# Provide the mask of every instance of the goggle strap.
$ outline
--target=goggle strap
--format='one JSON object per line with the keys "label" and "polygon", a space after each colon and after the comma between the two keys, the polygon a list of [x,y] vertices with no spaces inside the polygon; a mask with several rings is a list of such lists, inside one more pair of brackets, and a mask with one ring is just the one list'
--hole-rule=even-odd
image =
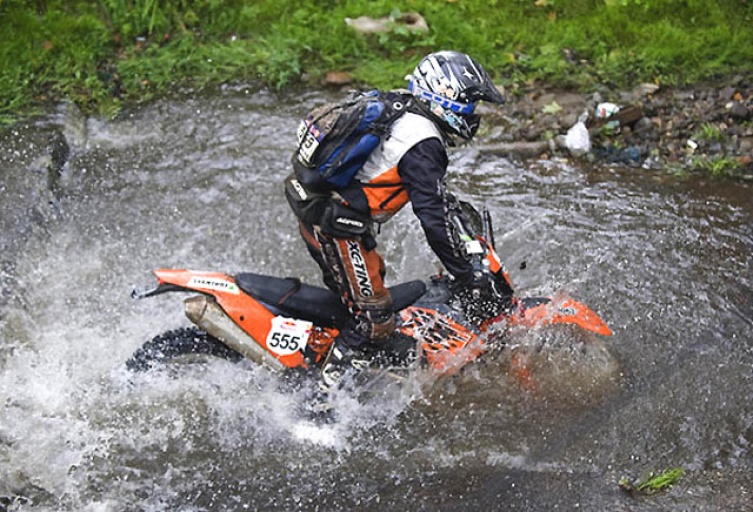
{"label": "goggle strap", "polygon": [[418,86],[414,80],[409,80],[409,91],[414,95],[422,99],[438,103],[441,107],[462,115],[473,114],[475,107],[475,103],[462,103],[434,93]]}

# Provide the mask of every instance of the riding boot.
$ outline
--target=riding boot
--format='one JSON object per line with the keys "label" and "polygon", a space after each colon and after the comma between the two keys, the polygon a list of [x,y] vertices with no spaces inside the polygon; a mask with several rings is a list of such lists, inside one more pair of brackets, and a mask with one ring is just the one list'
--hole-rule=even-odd
{"label": "riding boot", "polygon": [[321,389],[326,392],[336,389],[341,385],[343,377],[349,374],[354,375],[368,367],[371,362],[371,357],[367,351],[372,341],[356,329],[354,321],[349,326],[345,328],[335,340],[321,370]]}

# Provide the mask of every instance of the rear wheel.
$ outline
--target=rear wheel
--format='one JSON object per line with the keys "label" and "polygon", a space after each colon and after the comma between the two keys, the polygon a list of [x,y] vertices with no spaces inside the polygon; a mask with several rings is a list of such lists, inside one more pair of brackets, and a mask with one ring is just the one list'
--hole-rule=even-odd
{"label": "rear wheel", "polygon": [[126,367],[132,371],[146,371],[157,365],[163,364],[179,357],[190,355],[205,355],[222,358],[234,362],[242,361],[243,356],[206,332],[194,327],[189,327],[168,331],[143,344],[126,362]]}

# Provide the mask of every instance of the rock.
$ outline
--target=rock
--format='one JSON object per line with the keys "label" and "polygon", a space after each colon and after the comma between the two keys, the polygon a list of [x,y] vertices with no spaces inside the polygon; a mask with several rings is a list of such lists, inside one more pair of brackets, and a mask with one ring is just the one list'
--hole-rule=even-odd
{"label": "rock", "polygon": [[629,104],[634,102],[638,99],[632,91],[621,91],[619,94],[619,99],[618,103],[623,104]]}
{"label": "rock", "polygon": [[521,133],[523,140],[530,142],[535,142],[541,140],[544,134],[544,129],[537,127],[531,127]]}
{"label": "rock", "polygon": [[635,122],[634,129],[634,133],[638,133],[654,129],[654,123],[650,118],[643,116],[639,120]]}
{"label": "rock", "polygon": [[580,114],[575,112],[571,113],[569,113],[564,115],[562,119],[562,124],[565,126],[570,126],[574,125],[577,121]]}
{"label": "rock", "polygon": [[355,19],[345,18],[345,23],[360,33],[369,34],[388,32],[392,31],[397,26],[403,26],[412,31],[421,32],[428,32],[429,28],[427,22],[419,13],[412,12],[402,14],[399,18],[388,17],[378,18],[373,18],[366,16],[361,16]]}
{"label": "rock", "polygon": [[733,101],[728,108],[728,112],[732,118],[742,121],[746,121],[750,116],[750,111],[742,102],[738,101]]}
{"label": "rock", "polygon": [[745,80],[745,76],[741,75],[735,75],[730,81],[730,83],[734,85],[738,85]]}
{"label": "rock", "polygon": [[70,157],[70,147],[64,135],[60,132],[56,132],[51,140],[50,147],[51,161],[50,163],[52,171],[59,175]]}
{"label": "rock", "polygon": [[638,106],[629,106],[622,109],[611,118],[618,120],[621,125],[629,125],[636,122],[643,117],[642,109]]}
{"label": "rock", "polygon": [[682,102],[687,102],[694,101],[696,94],[692,91],[677,91],[674,96],[675,100]]}
{"label": "rock", "polygon": [[707,152],[715,154],[722,152],[722,144],[719,142],[715,142],[713,143],[708,145]]}
{"label": "rock", "polygon": [[402,15],[399,19],[395,20],[396,23],[406,26],[409,30],[417,32],[427,33],[429,30],[428,24],[424,18],[418,13],[413,12],[409,12]]}
{"label": "rock", "polygon": [[633,94],[638,98],[646,96],[655,94],[660,88],[660,86],[656,84],[650,83],[644,83],[639,85],[633,90]]}
{"label": "rock", "polygon": [[391,18],[381,18],[377,19],[366,16],[361,16],[355,19],[345,18],[345,23],[360,33],[369,34],[384,32],[388,32],[390,29]]}
{"label": "rock", "polygon": [[639,147],[633,146],[623,148],[619,148],[612,146],[608,146],[600,148],[594,149],[593,152],[596,158],[601,159],[609,163],[617,163],[629,165],[638,165],[644,160],[643,153]]}
{"label": "rock", "polygon": [[330,85],[339,86],[343,85],[347,85],[353,82],[353,78],[350,74],[346,72],[336,71],[331,71],[326,74],[325,80],[325,84]]}
{"label": "rock", "polygon": [[742,154],[753,154],[753,137],[744,137],[739,140],[739,152]]}
{"label": "rock", "polygon": [[598,92],[594,92],[591,96],[589,100],[589,103],[594,104],[598,104],[603,102],[604,101],[603,96]]}
{"label": "rock", "polygon": [[726,86],[719,91],[719,99],[725,103],[731,100],[737,91],[737,88],[732,86]]}
{"label": "rock", "polygon": [[82,148],[86,146],[89,138],[88,126],[88,122],[87,118],[78,107],[75,103],[67,102],[62,105],[63,135],[67,144],[72,148]]}
{"label": "rock", "polygon": [[512,155],[521,158],[534,158],[539,156],[549,149],[549,141],[537,141],[535,142],[519,142],[483,145],[477,146],[476,149],[482,154],[507,155]]}

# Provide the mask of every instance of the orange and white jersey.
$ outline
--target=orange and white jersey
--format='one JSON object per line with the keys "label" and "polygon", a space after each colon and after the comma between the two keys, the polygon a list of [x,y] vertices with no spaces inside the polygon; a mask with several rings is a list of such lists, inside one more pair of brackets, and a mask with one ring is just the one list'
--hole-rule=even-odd
{"label": "orange and white jersey", "polygon": [[407,112],[396,121],[378,148],[376,148],[355,178],[363,184],[363,190],[367,198],[372,217],[376,222],[385,222],[409,202],[408,194],[398,174],[398,165],[403,156],[414,146],[424,140],[432,138],[443,140],[442,134],[433,122],[418,114]]}

